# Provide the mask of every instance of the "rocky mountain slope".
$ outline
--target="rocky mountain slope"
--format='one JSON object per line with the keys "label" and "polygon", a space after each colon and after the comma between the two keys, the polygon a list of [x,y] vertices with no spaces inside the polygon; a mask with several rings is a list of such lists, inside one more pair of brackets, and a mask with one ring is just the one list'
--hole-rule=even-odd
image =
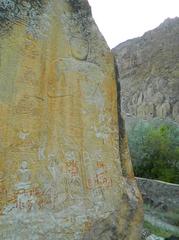
{"label": "rocky mountain slope", "polygon": [[135,116],[146,119],[151,117],[168,118],[175,120],[174,121],[179,122],[179,18],[172,19],[166,19],[160,26],[153,30],[145,33],[143,36],[125,42],[120,44],[112,50],[115,55],[119,71],[119,80],[121,84],[122,102],[122,110],[129,115]]}

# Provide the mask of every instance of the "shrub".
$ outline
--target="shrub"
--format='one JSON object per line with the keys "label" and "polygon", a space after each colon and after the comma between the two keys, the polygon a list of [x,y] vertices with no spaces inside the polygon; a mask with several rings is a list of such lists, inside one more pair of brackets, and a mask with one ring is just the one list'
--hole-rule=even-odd
{"label": "shrub", "polygon": [[129,146],[136,176],[148,178],[152,178],[175,183],[179,183],[179,128],[177,124],[168,121],[160,120],[143,121],[137,121],[132,124],[128,130]]}

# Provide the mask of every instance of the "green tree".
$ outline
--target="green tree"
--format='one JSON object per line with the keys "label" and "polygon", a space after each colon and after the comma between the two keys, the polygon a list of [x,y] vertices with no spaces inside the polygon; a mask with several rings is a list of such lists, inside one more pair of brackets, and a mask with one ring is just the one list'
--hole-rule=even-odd
{"label": "green tree", "polygon": [[159,120],[151,120],[150,122],[144,121],[136,122],[132,125],[128,131],[129,145],[130,150],[136,176],[157,179],[170,182],[179,183],[179,127],[175,124],[171,122]]}

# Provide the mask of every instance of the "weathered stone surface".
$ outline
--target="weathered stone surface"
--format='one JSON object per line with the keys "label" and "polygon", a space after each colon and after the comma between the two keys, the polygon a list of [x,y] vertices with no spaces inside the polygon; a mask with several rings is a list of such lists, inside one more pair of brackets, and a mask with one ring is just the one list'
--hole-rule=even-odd
{"label": "weathered stone surface", "polygon": [[[142,218],[142,201],[133,174],[123,122],[119,111],[117,115],[116,72],[113,57],[91,16],[90,8],[86,0],[18,1],[14,0],[4,1],[0,1],[0,20],[1,24],[0,47],[0,187],[0,239],[37,240],[47,239],[52,240],[79,240],[83,239],[94,240],[120,239],[127,240],[139,240]],[[118,130],[118,119],[120,128]]]}
{"label": "weathered stone surface", "polygon": [[178,69],[179,65],[179,22],[179,18],[165,20],[160,26],[155,29],[145,33],[142,37],[132,39],[120,44],[112,50],[115,55],[120,75],[119,81],[120,80],[122,91],[122,110],[129,115],[147,119],[152,117],[156,117],[164,119],[169,118],[179,123],[179,107],[178,109],[179,101],[179,73]]}

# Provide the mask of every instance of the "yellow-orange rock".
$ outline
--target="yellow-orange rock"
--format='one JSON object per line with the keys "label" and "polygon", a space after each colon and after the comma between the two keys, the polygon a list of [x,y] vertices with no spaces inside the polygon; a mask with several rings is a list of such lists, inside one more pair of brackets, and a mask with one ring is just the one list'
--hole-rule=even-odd
{"label": "yellow-orange rock", "polygon": [[[7,2],[3,7],[8,17],[2,23],[0,42],[0,183],[0,239],[35,240],[47,239],[52,240],[101,240],[114,239],[139,240],[142,217],[141,198],[134,179],[122,120],[117,112],[116,74],[114,61],[105,41],[98,30],[91,16],[90,8],[86,0],[23,1],[19,3],[13,0]],[[16,14],[11,16],[12,12]]]}

